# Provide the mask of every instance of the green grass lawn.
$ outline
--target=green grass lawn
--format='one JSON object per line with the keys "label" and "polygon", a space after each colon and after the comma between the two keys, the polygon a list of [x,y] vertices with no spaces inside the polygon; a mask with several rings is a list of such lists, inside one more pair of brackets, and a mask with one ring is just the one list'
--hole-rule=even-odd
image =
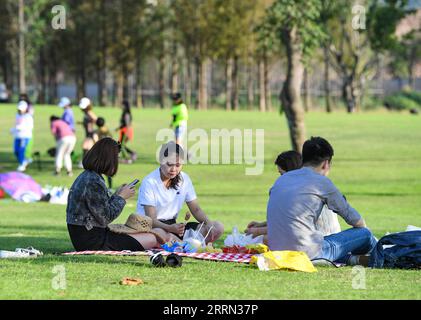
{"label": "green grass lawn", "polygon": [[[150,266],[146,257],[67,257],[56,254],[73,250],[67,233],[64,206],[43,203],[25,204],[6,199],[0,201],[0,249],[13,250],[17,247],[32,246],[44,252],[45,256],[32,260],[0,260],[0,299],[421,299],[421,277],[419,271],[366,269],[366,289],[358,290],[352,288],[354,276],[352,268],[340,268],[318,267],[318,272],[311,274],[283,271],[261,272],[254,267],[242,264],[210,262],[184,258],[182,269],[157,269]],[[320,135],[329,140],[336,150],[330,177],[356,209],[361,213],[376,236],[381,237],[387,232],[403,231],[409,224],[421,226],[421,118],[407,114],[381,112],[349,115],[344,113],[328,114],[315,112],[306,115],[307,135]],[[264,220],[268,191],[278,175],[273,163],[277,153],[291,148],[285,119],[274,113],[208,111],[199,112],[191,110],[189,128],[265,129],[265,165],[263,174],[256,176],[245,176],[246,165],[186,165],[184,169],[192,179],[202,207],[212,219],[221,220],[225,225],[225,236],[237,225],[242,231],[250,220]],[[155,140],[157,129],[167,128],[170,121],[170,110],[145,109],[134,111],[136,141],[132,145],[141,157],[134,165],[121,165],[114,182],[120,184],[143,177],[157,167],[155,153],[160,143]],[[53,159],[48,157],[46,150],[55,145],[49,130],[49,115],[54,114],[60,115],[61,110],[54,106],[36,106],[33,150],[42,153],[42,172],[34,164],[26,171],[40,184],[70,186],[75,178],[53,176]],[[14,122],[15,110],[13,105],[0,105],[0,172],[15,170],[17,166],[12,151],[13,137],[8,133]],[[55,275],[53,267],[64,264],[66,273],[66,290],[54,290],[51,284]],[[120,109],[96,108],[95,113],[106,118],[109,128],[115,128],[118,124]],[[117,283],[126,276],[144,279],[145,285],[134,287],[121,286]],[[136,198],[129,200],[117,222],[124,222],[128,215],[135,210]],[[75,118],[82,119],[82,113],[75,108]],[[82,129],[78,127],[78,138],[82,136]],[[75,168],[75,176],[81,172]]]}

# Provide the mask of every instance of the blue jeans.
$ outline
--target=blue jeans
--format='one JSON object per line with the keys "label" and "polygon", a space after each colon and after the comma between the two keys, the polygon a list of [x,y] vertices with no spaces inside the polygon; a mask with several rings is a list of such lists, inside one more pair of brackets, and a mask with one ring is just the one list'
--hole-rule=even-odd
{"label": "blue jeans", "polygon": [[29,138],[15,138],[14,145],[14,153],[19,163],[19,165],[22,165],[24,163],[25,157],[25,153],[30,140]]}
{"label": "blue jeans", "polygon": [[346,263],[351,255],[363,255],[371,252],[375,248],[377,241],[372,234],[371,231],[366,228],[353,228],[324,237],[324,239],[321,256],[316,258],[322,258],[341,263]]}

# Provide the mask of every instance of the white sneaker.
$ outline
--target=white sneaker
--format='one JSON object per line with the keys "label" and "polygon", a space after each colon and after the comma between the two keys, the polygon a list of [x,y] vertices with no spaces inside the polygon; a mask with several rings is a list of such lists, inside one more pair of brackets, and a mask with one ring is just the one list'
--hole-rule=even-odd
{"label": "white sneaker", "polygon": [[18,166],[17,171],[22,172],[24,172],[26,169],[26,165],[23,164]]}
{"label": "white sneaker", "polygon": [[18,248],[14,251],[12,251],[0,250],[0,258],[35,258],[35,257],[43,255],[43,253],[31,247],[30,247],[26,249]]}

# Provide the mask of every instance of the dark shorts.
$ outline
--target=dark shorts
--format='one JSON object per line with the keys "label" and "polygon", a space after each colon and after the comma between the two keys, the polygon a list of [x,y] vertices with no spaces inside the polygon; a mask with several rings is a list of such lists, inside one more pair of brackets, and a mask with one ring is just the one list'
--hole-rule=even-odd
{"label": "dark shorts", "polygon": [[119,234],[111,232],[109,229],[95,227],[89,231],[83,226],[69,224],[67,225],[70,238],[76,251],[96,250],[117,251],[127,250],[134,251],[143,251],[145,250],[141,244],[137,240],[126,234]]}
{"label": "dark shorts", "polygon": [[[198,226],[201,223],[195,222],[188,222],[185,227],[185,231],[181,237],[182,240],[184,236],[184,234],[185,232],[190,229],[196,230]],[[174,219],[171,219],[167,220],[159,220],[159,221],[168,225],[171,225],[176,223],[176,220]],[[171,234],[173,234],[180,238],[180,236],[174,233]]]}

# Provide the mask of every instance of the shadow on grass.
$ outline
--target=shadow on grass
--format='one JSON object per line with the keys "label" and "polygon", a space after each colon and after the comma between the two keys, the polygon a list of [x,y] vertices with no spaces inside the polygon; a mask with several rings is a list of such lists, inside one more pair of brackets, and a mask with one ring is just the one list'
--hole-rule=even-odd
{"label": "shadow on grass", "polygon": [[25,233],[25,231],[32,231],[41,232],[46,231],[63,232],[67,234],[67,229],[65,225],[64,226],[56,225],[58,226],[34,225],[0,225],[0,230],[4,229],[11,232],[18,233]]}
{"label": "shadow on grass", "polygon": [[28,236],[23,236],[19,237],[15,236],[0,236],[0,249],[5,250],[9,250],[13,251],[17,248],[22,248],[33,247],[41,251],[45,254],[54,253],[59,253],[69,251],[73,251],[73,248],[70,239],[62,238],[56,238]]}
{"label": "shadow on grass", "polygon": [[[54,168],[54,158],[50,157],[46,152],[40,152],[40,157],[39,162],[36,157],[33,157],[33,163],[28,166],[26,174],[35,171],[40,172],[53,172]],[[16,171],[18,164],[17,160],[13,152],[12,144],[10,152],[3,152],[5,151],[0,152],[0,172],[5,172]],[[33,153],[38,151],[36,147],[33,147]]]}

